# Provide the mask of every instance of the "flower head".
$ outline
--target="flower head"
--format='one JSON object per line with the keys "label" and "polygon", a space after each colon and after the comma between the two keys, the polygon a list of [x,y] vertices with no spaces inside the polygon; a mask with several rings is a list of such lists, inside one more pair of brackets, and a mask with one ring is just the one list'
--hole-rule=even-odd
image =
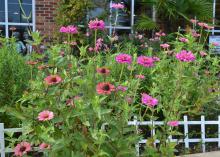
{"label": "flower head", "polygon": [[31,144],[27,142],[21,142],[19,145],[18,143],[14,149],[14,155],[18,157],[22,157],[23,155],[27,154],[27,152],[31,151]]}
{"label": "flower head", "polygon": [[179,121],[170,121],[166,124],[172,127],[175,127],[179,125]]}
{"label": "flower head", "polygon": [[195,60],[196,58],[192,52],[190,51],[182,50],[181,52],[176,54],[176,58],[180,61],[185,62],[191,62]]}
{"label": "flower head", "polygon": [[62,81],[62,78],[60,76],[56,75],[49,75],[51,76],[47,76],[44,80],[47,85],[51,85],[58,84]]}
{"label": "flower head", "polygon": [[111,92],[115,91],[115,86],[111,84],[108,82],[101,82],[97,84],[96,89],[97,93],[103,95],[107,95],[111,94]]}
{"label": "flower head", "polygon": [[124,7],[124,5],[120,3],[112,3],[111,8],[118,9],[123,9]]}
{"label": "flower head", "polygon": [[160,44],[160,47],[164,48],[162,49],[167,49],[171,46],[170,45],[165,43],[166,44]]}
{"label": "flower head", "polygon": [[137,63],[145,67],[153,67],[154,65],[155,59],[152,57],[143,56],[139,56],[137,59]]}
{"label": "flower head", "polygon": [[203,22],[199,22],[198,25],[203,28],[205,28],[209,25],[208,24]]}
{"label": "flower head", "polygon": [[60,29],[60,32],[63,33],[76,34],[78,33],[78,30],[76,26],[70,26],[72,25],[65,27],[66,26],[62,26]]}
{"label": "flower head", "polygon": [[145,76],[143,75],[135,75],[135,78],[141,79],[145,79]]}
{"label": "flower head", "polygon": [[191,24],[192,23],[195,24],[199,21],[195,19],[194,19],[190,19]]}
{"label": "flower head", "polygon": [[207,56],[207,53],[203,51],[201,51],[199,52],[201,57]]}
{"label": "flower head", "polygon": [[96,69],[97,73],[104,75],[109,75],[110,71],[108,68],[102,67],[103,68],[98,68]]}
{"label": "flower head", "polygon": [[30,65],[34,65],[38,64],[38,61],[27,61],[26,64]]}
{"label": "flower head", "polygon": [[211,45],[214,46],[219,46],[220,44],[216,42],[212,42]]}
{"label": "flower head", "polygon": [[89,27],[89,29],[94,30],[103,30],[105,28],[105,24],[103,20],[99,20],[96,18],[95,20],[91,20],[88,25]]}
{"label": "flower head", "polygon": [[54,113],[50,111],[46,110],[43,111],[38,114],[38,120],[41,121],[46,121],[50,120],[54,118]]}
{"label": "flower head", "polygon": [[160,31],[158,32],[155,33],[155,34],[157,37],[166,36],[166,34],[164,32]]}
{"label": "flower head", "polygon": [[132,56],[127,54],[120,54],[116,56],[115,59],[118,63],[125,64],[123,63],[131,64],[132,62]]}
{"label": "flower head", "polygon": [[42,143],[39,145],[39,149],[42,150],[46,149],[50,149],[50,145],[46,143]]}
{"label": "flower head", "polygon": [[142,104],[144,104],[150,107],[153,107],[157,105],[158,104],[158,100],[157,99],[152,97],[149,95],[145,93],[142,93]]}
{"label": "flower head", "polygon": [[190,41],[186,38],[180,37],[179,40],[180,41],[184,43],[188,43]]}

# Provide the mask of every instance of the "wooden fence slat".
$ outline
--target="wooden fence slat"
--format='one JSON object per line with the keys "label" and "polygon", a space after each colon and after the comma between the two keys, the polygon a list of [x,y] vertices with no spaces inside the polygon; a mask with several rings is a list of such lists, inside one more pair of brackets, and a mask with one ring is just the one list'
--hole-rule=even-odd
{"label": "wooden fence slat", "polygon": [[5,145],[4,132],[4,124],[2,123],[0,123],[0,147],[1,157],[5,157]]}

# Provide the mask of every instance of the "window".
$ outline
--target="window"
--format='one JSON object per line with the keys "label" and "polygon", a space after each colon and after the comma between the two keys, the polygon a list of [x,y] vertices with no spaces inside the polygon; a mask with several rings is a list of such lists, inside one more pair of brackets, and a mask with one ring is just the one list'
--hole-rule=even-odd
{"label": "window", "polygon": [[0,0],[0,35],[7,36],[5,37],[10,37],[14,31],[19,32],[20,35],[19,36],[20,40],[23,40],[23,34],[29,30],[35,30],[35,0]]}

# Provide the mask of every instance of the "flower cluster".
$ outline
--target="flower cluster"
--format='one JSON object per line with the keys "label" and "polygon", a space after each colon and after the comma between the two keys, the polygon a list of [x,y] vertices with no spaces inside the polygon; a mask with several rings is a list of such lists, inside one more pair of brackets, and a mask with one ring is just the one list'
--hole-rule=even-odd
{"label": "flower cluster", "polygon": [[185,62],[191,62],[195,60],[195,58],[194,54],[190,51],[182,50],[181,52],[176,54],[176,58],[180,61]]}
{"label": "flower cluster", "polygon": [[76,26],[66,26],[68,27],[63,26],[60,28],[60,32],[63,33],[76,34],[78,33],[78,30]]}

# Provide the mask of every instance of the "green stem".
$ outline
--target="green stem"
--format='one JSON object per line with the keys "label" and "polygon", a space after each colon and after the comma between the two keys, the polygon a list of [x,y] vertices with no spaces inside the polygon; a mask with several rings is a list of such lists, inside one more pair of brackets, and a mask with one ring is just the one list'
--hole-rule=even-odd
{"label": "green stem", "polygon": [[119,85],[120,83],[124,69],[124,68],[125,67],[123,63],[122,67],[119,80]]}
{"label": "green stem", "polygon": [[[94,45],[94,50],[96,46],[97,34],[97,30],[95,30]],[[95,49],[95,51],[96,51],[96,50]]]}

